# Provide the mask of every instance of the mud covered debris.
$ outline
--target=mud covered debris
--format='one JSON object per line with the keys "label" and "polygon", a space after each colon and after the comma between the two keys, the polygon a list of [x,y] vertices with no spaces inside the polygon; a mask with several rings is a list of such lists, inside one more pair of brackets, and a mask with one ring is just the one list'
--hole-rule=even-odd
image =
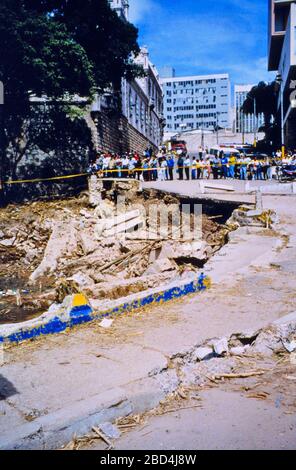
{"label": "mud covered debris", "polygon": [[[179,279],[200,269],[210,257],[226,243],[228,234],[231,229],[202,214],[202,240],[184,241],[174,237],[174,226],[171,220],[171,232],[162,234],[157,225],[159,219],[152,219],[149,209],[161,203],[168,207],[172,204],[178,206],[181,202],[175,197],[170,195],[160,196],[159,192],[152,190],[140,191],[137,181],[110,183],[105,189],[98,182],[101,193],[95,196],[85,193],[79,197],[48,202],[36,202],[17,206],[11,205],[0,211],[0,323],[23,321],[42,314],[55,301],[61,302],[66,295],[81,291],[91,299],[116,299]],[[119,198],[124,198],[127,217],[115,211]],[[23,305],[17,305],[16,291],[20,291]],[[147,229],[150,234],[156,232],[156,239],[147,239]],[[189,215],[191,224],[193,215]]]}

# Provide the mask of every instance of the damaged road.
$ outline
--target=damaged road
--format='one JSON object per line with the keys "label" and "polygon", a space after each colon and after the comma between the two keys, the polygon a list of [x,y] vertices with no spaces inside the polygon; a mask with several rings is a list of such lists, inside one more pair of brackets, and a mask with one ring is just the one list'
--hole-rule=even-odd
{"label": "damaged road", "polygon": [[[278,346],[277,335],[271,330],[271,341],[267,338],[256,344],[261,328],[267,335],[266,325],[296,310],[296,301],[294,293],[296,277],[296,208],[284,198],[269,197],[264,200],[268,207],[275,210],[281,219],[275,232],[258,228],[244,227],[231,234],[230,242],[217,252],[204,267],[214,281],[213,288],[203,294],[140,311],[115,320],[110,328],[104,329],[94,322],[64,334],[45,338],[4,350],[4,363],[0,370],[5,393],[0,401],[0,444],[1,448],[59,448],[71,441],[74,435],[83,437],[100,424],[138,415],[158,407],[161,402],[179,390],[187,400],[187,387],[222,386],[224,381],[242,380],[248,386],[247,381],[264,381],[267,368],[273,369],[275,361],[291,357],[282,341],[290,347],[294,340],[292,330],[280,340],[280,349],[276,354],[270,346]],[[265,349],[250,352],[256,356],[248,359],[248,351],[236,350],[236,355],[228,357],[232,348],[260,347]],[[209,361],[211,369],[207,369],[204,361],[198,361],[202,354],[208,355],[222,353],[222,358],[215,357]],[[259,374],[240,379],[233,378],[233,374],[249,373]],[[291,364],[287,376],[296,376]],[[252,400],[263,402],[263,398],[248,398]],[[264,387],[258,393],[271,392]],[[225,351],[225,337],[229,352]],[[231,373],[231,378],[220,376]],[[206,382],[197,382],[197,376]],[[295,414],[292,402],[290,412]]]}
{"label": "damaged road", "polygon": [[[227,241],[228,234],[234,228],[220,223],[204,214],[199,221],[202,227],[201,239],[197,241],[175,239],[173,221],[171,228],[171,234],[167,233],[162,236],[158,224],[158,219],[154,220],[151,215],[152,208],[161,205],[166,209],[174,206],[178,208],[181,203],[176,197],[167,195],[163,197],[159,192],[152,190],[140,191],[138,181],[109,182],[105,190],[102,182],[94,177],[96,181],[91,181],[89,194],[83,194],[79,197],[53,202],[39,202],[18,206],[11,206],[0,211],[0,324],[20,322],[42,315],[54,302],[61,303],[67,295],[80,292],[88,298],[95,309],[104,300],[113,300],[183,279],[197,272]],[[125,202],[121,212],[117,210],[117,201],[124,196]],[[150,238],[146,238],[149,231]]]}

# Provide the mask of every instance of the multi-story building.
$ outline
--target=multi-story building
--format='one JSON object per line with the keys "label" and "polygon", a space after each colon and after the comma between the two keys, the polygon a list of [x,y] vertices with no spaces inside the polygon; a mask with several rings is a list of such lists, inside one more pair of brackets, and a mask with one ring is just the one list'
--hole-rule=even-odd
{"label": "multi-story building", "polygon": [[257,133],[260,128],[264,125],[264,114],[255,115],[256,105],[254,101],[254,113],[246,115],[242,111],[242,107],[249,94],[251,90],[255,85],[235,85],[234,90],[235,112],[235,131],[238,133]]}
{"label": "multi-story building", "polygon": [[[150,60],[147,47],[142,47],[139,54],[134,60],[135,63],[142,66],[145,72],[145,76],[141,78],[137,78],[131,81],[122,80],[122,95],[121,99],[123,116],[127,119],[129,124],[146,139],[148,143],[156,147],[160,146],[162,142],[164,124],[163,113],[163,95],[159,77],[157,70]],[[124,21],[128,21],[129,4],[129,0],[110,0],[110,5]]]}
{"label": "multi-story building", "polygon": [[161,82],[164,95],[164,114],[166,121],[166,125],[165,132],[179,132],[200,129],[209,130],[213,130],[218,127],[223,128],[231,128],[231,91],[229,74],[220,74],[218,75],[192,76],[184,77],[171,77],[161,78]]}
{"label": "multi-story building", "polygon": [[278,120],[281,121],[281,109],[283,105],[283,114],[284,142],[286,146],[296,148],[296,104],[295,100],[296,94],[296,1],[290,0],[269,0],[269,38],[268,65],[269,71],[278,71],[281,80],[282,92],[279,97],[278,107],[279,115]]}
{"label": "multi-story building", "polygon": [[127,0],[109,0],[109,5],[110,3],[111,8],[115,10],[120,18],[126,20],[128,20],[129,14],[129,1]]}
{"label": "multi-story building", "polygon": [[142,47],[140,53],[135,60],[136,63],[142,66],[145,72],[145,76],[141,78],[137,78],[132,81],[122,80],[122,113],[128,120],[129,124],[146,137],[153,145],[157,147],[161,145],[163,134],[164,123],[163,114],[163,95],[161,86],[159,80],[158,72],[149,59],[149,53],[146,47]]}

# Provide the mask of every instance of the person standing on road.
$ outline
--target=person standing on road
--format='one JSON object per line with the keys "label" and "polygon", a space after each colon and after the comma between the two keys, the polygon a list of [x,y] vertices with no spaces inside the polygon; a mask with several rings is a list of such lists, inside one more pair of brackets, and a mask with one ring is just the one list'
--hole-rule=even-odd
{"label": "person standing on road", "polygon": [[212,171],[214,180],[218,180],[219,175],[220,159],[215,155],[212,160]]}
{"label": "person standing on road", "polygon": [[125,178],[129,177],[128,176],[129,161],[127,157],[127,154],[125,154],[123,159],[122,162],[122,176]]}
{"label": "person standing on road", "polygon": [[174,156],[171,154],[170,154],[167,161],[168,166],[169,180],[172,181],[174,180],[174,171],[175,163]]}
{"label": "person standing on road", "polygon": [[150,160],[150,167],[152,168],[151,175],[151,180],[153,181],[157,181],[157,177],[158,173],[157,169],[158,163],[156,156],[153,156]]}
{"label": "person standing on road", "polygon": [[163,159],[159,161],[159,165],[158,176],[160,181],[165,181],[166,178],[167,162],[165,158],[163,158]]}
{"label": "person standing on road", "polygon": [[192,176],[192,180],[196,180],[197,176],[197,162],[195,157],[193,157],[192,164],[192,170],[191,174]]}
{"label": "person standing on road", "polygon": [[199,180],[201,178],[202,172],[202,161],[200,158],[197,162],[197,179]]}
{"label": "person standing on road", "polygon": [[249,161],[245,156],[244,154],[241,154],[240,165],[240,179],[242,180],[246,180],[247,178],[247,170]]}
{"label": "person standing on road", "polygon": [[222,172],[222,177],[225,179],[227,179],[228,173],[228,158],[225,156],[223,151],[222,150],[221,162],[222,168],[221,166]]}
{"label": "person standing on road", "polygon": [[187,157],[186,157],[184,162],[185,170],[186,177],[187,181],[190,180],[190,169],[191,163],[190,158],[187,154]]}
{"label": "person standing on road", "polygon": [[177,165],[178,167],[179,180],[183,180],[184,176],[183,177],[184,173],[184,160],[182,155],[180,155],[178,159]]}
{"label": "person standing on road", "polygon": [[229,177],[230,179],[234,179],[235,177],[235,173],[236,157],[233,155],[231,155],[229,159]]}

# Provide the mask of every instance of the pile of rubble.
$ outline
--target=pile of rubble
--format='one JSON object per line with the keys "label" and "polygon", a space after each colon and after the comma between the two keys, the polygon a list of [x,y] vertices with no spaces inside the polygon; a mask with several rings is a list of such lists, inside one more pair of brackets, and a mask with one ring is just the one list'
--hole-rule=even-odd
{"label": "pile of rubble", "polygon": [[[116,299],[176,280],[180,280],[201,268],[210,257],[226,243],[228,234],[231,228],[220,224],[204,215],[202,217],[202,237],[201,241],[174,239],[174,226],[170,234],[150,236],[158,231],[149,215],[149,207],[161,203],[167,206],[173,204],[180,205],[179,200],[169,195],[161,196],[154,190],[141,191],[137,181],[102,182],[95,177],[90,180],[89,192],[75,198],[50,202],[37,202],[20,206],[10,206],[0,211],[0,323],[24,320],[43,313],[54,301],[62,302],[66,295],[82,291],[89,299]],[[117,210],[120,198],[125,198],[124,211]]]}
{"label": "pile of rubble", "polygon": [[278,217],[276,213],[271,210],[267,210],[263,209],[263,204],[262,193],[257,190],[256,195],[255,209],[251,209],[250,205],[241,205],[238,209],[234,210],[232,216],[227,223],[237,224],[239,226],[246,226],[264,228],[269,229],[273,228],[278,221]]}

